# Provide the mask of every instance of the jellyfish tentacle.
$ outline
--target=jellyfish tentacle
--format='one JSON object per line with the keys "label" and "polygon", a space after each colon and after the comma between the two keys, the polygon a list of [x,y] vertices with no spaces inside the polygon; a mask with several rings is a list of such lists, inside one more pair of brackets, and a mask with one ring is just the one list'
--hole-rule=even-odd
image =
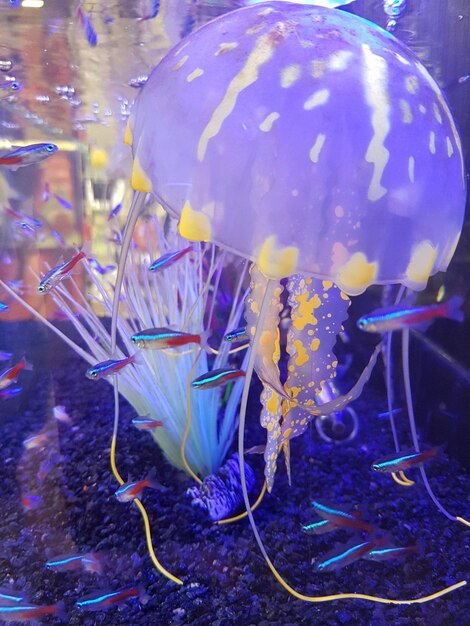
{"label": "jellyfish tentacle", "polygon": [[[420,453],[420,449],[417,432],[412,398],[410,372],[409,363],[409,328],[402,330],[402,353],[403,375],[406,402],[413,444],[415,451]],[[469,524],[465,519],[460,516],[455,516],[448,512],[434,493],[430,484],[423,464],[420,464],[420,471],[422,479],[429,496],[439,510],[450,520],[462,523],[468,526]]]}
{"label": "jellyfish tentacle", "polygon": [[126,221],[122,241],[118,264],[114,294],[111,321],[111,354],[113,354],[116,348],[117,328],[117,322],[121,291],[124,279],[124,273],[127,257],[136,223],[144,204],[147,194],[142,192],[135,191],[133,197]]}
{"label": "jellyfish tentacle", "polygon": [[400,448],[393,409],[394,399],[392,375],[392,360],[391,356],[392,346],[392,342],[393,332],[386,333],[384,340],[384,345],[383,349],[385,353],[385,376],[387,400],[387,407],[390,424],[391,427],[395,450],[398,454]]}
{"label": "jellyfish tentacle", "polygon": [[291,324],[288,331],[286,349],[289,356],[287,380],[284,387],[288,395],[299,404],[284,402],[283,407],[285,411],[281,429],[283,443],[302,434],[307,428],[314,415],[303,408],[313,406],[324,385],[336,375],[337,359],[333,351],[338,335],[342,329],[342,323],[347,317],[347,311],[350,304],[350,298],[330,281],[316,279],[299,274],[290,275],[287,285],[288,295],[288,303],[291,309]]}
{"label": "jellyfish tentacle", "polygon": [[[442,596],[466,585],[467,581],[463,580],[429,595],[407,600],[393,599],[358,593],[341,593],[322,596],[310,596],[300,593],[287,583],[275,567],[268,555],[258,530],[250,505],[247,488],[244,461],[245,442],[244,437],[248,397],[261,335],[256,326],[252,338],[252,343],[246,368],[246,373],[240,406],[238,445],[241,487],[247,515],[258,546],[269,568],[276,579],[286,591],[294,597],[307,602],[316,603],[326,602],[343,599],[361,599],[383,604],[396,604],[400,605],[415,604],[421,604]],[[267,280],[266,291],[259,310],[259,325],[261,329],[269,303],[273,288],[272,282],[276,286],[276,281]],[[375,357],[374,366],[380,350],[380,345],[374,352]]]}
{"label": "jellyfish tentacle", "polygon": [[[282,288],[280,282],[266,278],[253,263],[250,269],[251,280],[250,285],[250,292],[247,297],[245,307],[245,317],[247,325],[247,333],[252,344],[256,333],[259,337],[254,357],[254,368],[263,383],[263,390],[260,398],[262,406],[260,421],[261,425],[267,430],[267,440],[264,454],[265,464],[265,475],[268,492],[272,490],[277,464],[277,460],[281,447],[280,443],[281,439],[282,397],[276,389],[282,390],[278,365],[280,354],[279,318],[282,307],[280,299]],[[268,298],[269,306],[261,317],[262,303]]]}
{"label": "jellyfish tentacle", "polygon": [[[312,399],[311,404],[300,403],[296,400],[289,397],[284,390],[281,396],[292,406],[297,406],[314,416],[327,415],[331,413],[340,411],[360,396],[365,385],[369,380],[376,363],[382,347],[381,341],[375,348],[367,364],[356,382],[350,390],[345,394],[341,395],[334,399],[323,404],[317,404]],[[262,382],[269,386],[272,384],[269,381],[260,377]]]}

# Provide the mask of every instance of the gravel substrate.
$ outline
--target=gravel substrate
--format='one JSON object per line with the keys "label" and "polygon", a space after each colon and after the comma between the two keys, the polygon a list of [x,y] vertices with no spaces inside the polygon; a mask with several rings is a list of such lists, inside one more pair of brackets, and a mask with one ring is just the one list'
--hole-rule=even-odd
{"label": "gravel substrate", "polygon": [[[261,556],[247,520],[224,526],[214,525],[193,507],[185,493],[194,482],[167,464],[150,436],[130,426],[134,411],[124,401],[116,462],[123,476],[144,477],[153,466],[166,491],[146,491],[143,500],[149,514],[156,553],[163,564],[185,582],[181,587],[159,575],[148,558],[141,516],[134,505],[119,503],[113,495],[117,486],[108,465],[113,413],[112,387],[107,383],[86,380],[82,361],[35,323],[2,324],[0,350],[24,350],[34,365],[34,371],[22,374],[23,395],[0,403],[1,428],[0,588],[9,583],[36,604],[49,604],[62,599],[69,613],[65,623],[76,625],[109,624],[113,626],[161,625],[263,626],[309,624],[460,626],[469,623],[470,608],[467,588],[422,605],[391,606],[356,599],[312,604],[292,598],[274,579]],[[382,393],[369,385],[355,407],[360,419],[360,432],[352,442],[340,445],[325,444],[313,428],[292,444],[292,486],[288,485],[282,461],[279,465],[273,493],[265,497],[255,516],[268,553],[283,577],[300,593],[317,596],[342,592],[360,592],[392,598],[409,599],[425,595],[464,579],[468,574],[468,530],[440,514],[426,493],[415,469],[408,474],[418,482],[411,488],[398,487],[388,476],[370,471],[371,461],[393,450],[388,421],[376,417],[387,406]],[[337,572],[320,574],[314,570],[314,562],[336,545],[347,542],[353,533],[343,530],[320,536],[303,535],[300,526],[317,520],[309,501],[315,498],[360,511],[366,520],[392,535],[398,546],[416,542],[420,552],[409,557],[380,563],[361,560]],[[452,513],[468,516],[470,476],[444,453],[427,464],[428,476],[437,495]],[[149,597],[144,605],[135,599],[108,611],[82,613],[73,606],[77,599],[92,592],[117,590],[140,583]],[[103,551],[104,573],[54,572],[43,567],[49,557],[73,551],[80,552]],[[38,484],[37,473],[46,451],[24,449],[24,438],[41,430],[47,422],[54,430],[50,445],[57,453],[56,464],[42,484]],[[254,392],[246,437],[247,448],[262,441]],[[73,421],[72,427],[50,418],[52,406],[64,404]],[[41,507],[24,513],[21,494],[36,493],[44,499]],[[249,458],[257,476],[256,492],[262,484],[262,458],[254,455]],[[402,437],[409,441],[403,415],[399,418]],[[41,624],[64,623],[47,616]]]}

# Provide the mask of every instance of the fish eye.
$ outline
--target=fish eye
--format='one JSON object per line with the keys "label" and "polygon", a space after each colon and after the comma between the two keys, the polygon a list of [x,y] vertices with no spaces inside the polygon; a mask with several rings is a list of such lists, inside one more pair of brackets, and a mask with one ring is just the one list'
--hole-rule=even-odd
{"label": "fish eye", "polygon": [[42,293],[46,290],[45,289],[44,285],[39,285],[38,288],[38,292]]}
{"label": "fish eye", "polygon": [[364,318],[360,318],[357,323],[357,324],[359,328],[363,328],[366,324],[366,320]]}
{"label": "fish eye", "polygon": [[15,91],[20,90],[21,86],[21,83],[20,83],[16,81],[12,82],[10,86],[13,91]]}
{"label": "fish eye", "polygon": [[47,144],[46,146],[46,150],[49,152],[55,152],[56,148],[57,147],[53,144]]}

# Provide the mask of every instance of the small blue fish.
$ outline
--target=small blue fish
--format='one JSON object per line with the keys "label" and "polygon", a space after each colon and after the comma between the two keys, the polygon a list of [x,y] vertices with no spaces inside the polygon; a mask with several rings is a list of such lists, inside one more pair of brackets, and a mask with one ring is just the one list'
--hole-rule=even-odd
{"label": "small blue fish", "polygon": [[152,419],[147,416],[143,416],[132,419],[132,425],[136,427],[139,430],[151,430],[156,428],[163,427],[163,422],[159,420]]}
{"label": "small blue fish", "polygon": [[68,277],[74,268],[81,260],[86,258],[86,250],[81,250],[68,261],[60,264],[49,271],[46,274],[39,284],[38,289],[38,293],[47,293],[56,286],[63,280]]}
{"label": "small blue fish", "polygon": [[[1,90],[10,91],[14,93],[22,90],[22,83],[18,81],[5,81],[0,83],[0,88]],[[3,96],[1,99],[3,99],[7,97]]]}
{"label": "small blue fish", "polygon": [[245,376],[245,372],[239,369],[225,368],[220,368],[208,372],[191,381],[191,387],[198,389],[208,389],[224,385],[235,379],[240,378]]}
{"label": "small blue fish", "polygon": [[118,203],[110,212],[108,217],[108,221],[109,221],[114,218],[118,215],[122,208],[122,203]]}
{"label": "small blue fish", "polygon": [[8,399],[16,396],[20,394],[23,390],[23,388],[19,387],[10,388],[12,387],[0,390],[0,398],[4,399]]}
{"label": "small blue fish", "polygon": [[158,271],[165,269],[173,264],[182,258],[187,254],[193,250],[192,246],[189,246],[184,249],[168,253],[160,257],[154,261],[149,267],[149,271],[153,272]]}
{"label": "small blue fish", "polygon": [[152,19],[154,19],[158,14],[158,13],[160,6],[160,0],[150,0],[150,10],[148,14],[142,17],[137,18],[137,21],[146,21]]}
{"label": "small blue fish", "polygon": [[302,526],[302,531],[307,534],[313,534],[318,535],[323,534],[334,531],[334,530],[338,529],[338,526],[332,522],[328,520],[323,520],[311,524]]}
{"label": "small blue fish", "polygon": [[384,333],[407,328],[414,328],[429,324],[436,319],[442,317],[462,322],[464,318],[461,308],[464,299],[461,296],[456,295],[445,302],[432,305],[412,307],[399,305],[385,308],[379,308],[360,318],[357,322],[357,326],[364,331],[374,333]]}
{"label": "small blue fish", "polygon": [[0,313],[1,313],[5,312],[9,310],[9,306],[6,303],[0,302]]}
{"label": "small blue fish", "polygon": [[135,334],[131,337],[131,341],[140,349],[154,349],[154,350],[180,347],[195,343],[200,345],[202,340],[200,335],[188,333],[171,329],[166,327],[157,327],[143,330]]}
{"label": "small blue fish", "polygon": [[102,574],[102,566],[100,560],[99,553],[94,553],[76,554],[69,554],[57,556],[46,563],[46,567],[58,571],[71,571],[79,569],[83,569],[89,572]]}
{"label": "small blue fish", "polygon": [[136,364],[136,359],[134,354],[124,359],[118,360],[108,360],[101,362],[90,368],[86,372],[86,377],[92,380],[98,380],[118,373],[121,369],[130,364]]}
{"label": "small blue fish", "polygon": [[22,594],[18,594],[18,593],[6,588],[0,588],[0,606],[13,606],[26,601],[26,597]]}
{"label": "small blue fish", "polygon": [[89,45],[93,47],[97,46],[98,42],[98,37],[93,25],[90,15],[84,11],[81,1],[77,8],[76,14],[79,19],[80,24],[83,29]]}
{"label": "small blue fish", "polygon": [[30,511],[34,510],[38,508],[42,505],[43,501],[40,495],[24,494],[21,499],[23,507],[26,511]]}
{"label": "small blue fish", "polygon": [[114,265],[110,264],[105,266],[101,266],[100,264],[95,258],[89,257],[88,260],[90,266],[101,275],[104,275],[116,269],[116,265]]}
{"label": "small blue fish", "polygon": [[245,340],[249,339],[248,335],[246,333],[246,327],[243,326],[231,331],[224,336],[224,340],[229,342],[233,342]]}
{"label": "small blue fish", "polygon": [[312,501],[311,503],[318,515],[324,519],[330,521],[339,527],[347,527],[367,532],[371,535],[374,531],[374,528],[369,524],[360,519],[360,512],[349,513],[341,509],[316,501]]}
{"label": "small blue fish", "polygon": [[69,210],[73,210],[73,206],[71,203],[61,196],[53,192],[51,195],[66,209]]}
{"label": "small blue fish", "polygon": [[356,544],[349,544],[346,546],[340,546],[327,554],[321,561],[317,562],[316,567],[317,571],[326,572],[333,571],[344,567],[363,557],[376,547],[377,543],[374,539]]}
{"label": "small blue fish", "polygon": [[388,560],[388,559],[407,556],[412,553],[416,553],[418,551],[418,547],[415,545],[409,545],[411,546],[399,547],[389,546],[381,547],[377,547],[371,550],[365,555],[362,557],[369,560],[380,561]]}
{"label": "small blue fish", "polygon": [[62,235],[56,230],[51,228],[50,232],[53,238],[58,242],[61,247],[65,248],[67,245],[66,241]]}
{"label": "small blue fish", "polygon": [[153,468],[145,479],[138,481],[132,481],[130,480],[118,488],[115,493],[116,498],[121,502],[129,502],[135,499],[141,499],[143,490],[144,488],[148,488],[160,490],[166,490],[156,479],[156,472]]}
{"label": "small blue fish", "polygon": [[414,450],[392,454],[377,460],[372,465],[372,469],[375,471],[385,473],[394,473],[404,471],[438,455],[439,449],[437,448],[433,448],[426,451],[417,452]]}
{"label": "small blue fish", "polygon": [[27,166],[38,162],[53,155],[58,149],[57,145],[50,143],[39,143],[23,147],[8,153],[0,157],[0,165],[3,165],[14,171],[21,167]]}
{"label": "small blue fish", "polygon": [[13,353],[1,351],[0,354],[0,361],[5,361],[11,359],[13,355]]}
{"label": "small blue fish", "polygon": [[31,621],[37,623],[36,620],[44,616],[53,615],[60,617],[64,617],[64,606],[62,602],[52,605],[42,605],[44,606],[32,605],[0,606],[0,620],[7,622]]}
{"label": "small blue fish", "polygon": [[82,598],[77,601],[75,605],[80,609],[89,611],[104,610],[111,608],[122,603],[131,598],[140,598],[143,602],[145,598],[143,591],[140,587],[133,587],[133,588],[107,593],[99,592]]}

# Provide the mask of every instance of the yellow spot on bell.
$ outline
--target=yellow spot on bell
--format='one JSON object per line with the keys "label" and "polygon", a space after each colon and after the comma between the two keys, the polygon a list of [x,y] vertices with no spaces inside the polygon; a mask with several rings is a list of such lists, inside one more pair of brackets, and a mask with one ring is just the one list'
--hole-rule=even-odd
{"label": "yellow spot on bell", "polygon": [[350,295],[358,295],[364,292],[367,287],[375,281],[378,271],[378,262],[369,262],[365,254],[361,252],[355,252],[339,269],[336,282],[340,288]]}
{"label": "yellow spot on bell", "polygon": [[418,288],[424,287],[430,275],[433,270],[437,255],[438,250],[438,246],[433,246],[429,240],[424,240],[415,246],[412,252],[410,261],[406,270],[406,278]]}
{"label": "yellow spot on bell", "polygon": [[292,428],[288,428],[284,433],[284,438],[287,439],[290,437],[293,431],[293,429]]}
{"label": "yellow spot on bell", "polygon": [[264,242],[258,256],[257,263],[260,270],[267,278],[278,279],[291,275],[296,271],[299,252],[298,248],[294,246],[281,247],[277,243],[277,237],[274,235],[267,238]]}
{"label": "yellow spot on bell", "polygon": [[136,191],[140,192],[149,193],[152,191],[152,187],[151,183],[149,179],[144,172],[137,157],[135,157],[133,164],[131,178],[131,187]]}
{"label": "yellow spot on bell", "polygon": [[125,145],[131,146],[133,141],[133,138],[129,120],[128,119],[126,126],[123,141]]}
{"label": "yellow spot on bell", "polygon": [[195,211],[187,200],[183,208],[179,225],[179,231],[182,237],[192,241],[210,241],[211,239],[212,230],[210,220],[208,216],[200,211]]}

